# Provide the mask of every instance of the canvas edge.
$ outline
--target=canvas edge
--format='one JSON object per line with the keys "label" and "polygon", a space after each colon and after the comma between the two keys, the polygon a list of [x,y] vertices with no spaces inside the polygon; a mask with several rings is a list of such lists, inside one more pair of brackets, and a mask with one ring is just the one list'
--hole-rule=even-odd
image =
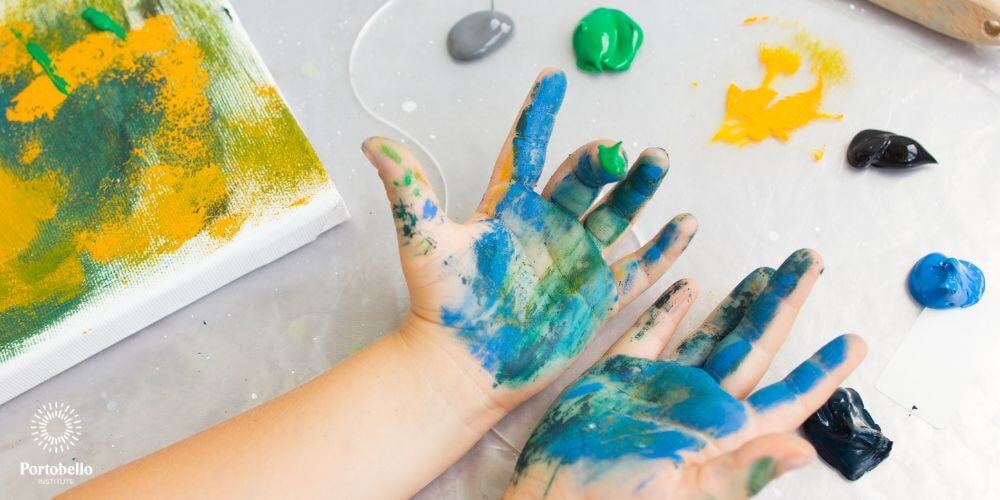
{"label": "canvas edge", "polygon": [[[143,298],[115,304],[88,315],[102,318],[92,320],[94,325],[85,333],[69,328],[0,365],[0,406],[101,351],[254,270],[268,264],[316,239],[319,235],[349,218],[346,206],[338,191],[332,187],[313,196],[309,203],[285,214],[275,223],[263,226],[240,242],[222,247],[199,262],[183,269],[168,283],[156,283]],[[86,318],[74,323],[88,323]]]}

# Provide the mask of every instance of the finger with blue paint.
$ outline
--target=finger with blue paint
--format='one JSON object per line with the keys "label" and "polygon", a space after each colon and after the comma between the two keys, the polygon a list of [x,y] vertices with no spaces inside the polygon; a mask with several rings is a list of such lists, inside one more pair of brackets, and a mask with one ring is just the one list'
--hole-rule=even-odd
{"label": "finger with blue paint", "polygon": [[621,181],[625,176],[626,154],[621,148],[621,143],[608,140],[600,140],[586,144],[569,156],[557,169],[542,192],[542,197],[561,207],[576,218],[580,218],[589,210],[605,185]]}
{"label": "finger with blue paint", "polygon": [[556,116],[561,106],[566,90],[566,78],[563,72],[554,68],[547,68],[538,76],[515,121],[504,143],[496,163],[485,194],[476,212],[487,217],[494,215],[497,206],[506,195],[511,184],[518,184],[529,190],[533,189],[539,178],[544,167],[548,142],[552,132]]}
{"label": "finger with blue paint", "polygon": [[775,270],[771,268],[763,267],[755,270],[745,277],[711,313],[697,329],[689,335],[673,337],[667,347],[665,357],[687,366],[700,366],[719,342],[726,336],[740,323],[749,307],[764,289]]}
{"label": "finger with blue paint", "polygon": [[608,356],[621,354],[635,357],[653,359],[657,358],[674,334],[675,330],[698,296],[698,288],[696,283],[687,279],[682,279],[669,286],[661,295],[618,340],[608,351]]}
{"label": "finger with blue paint", "polygon": [[594,240],[604,247],[611,247],[634,221],[643,208],[656,192],[669,169],[669,157],[664,149],[658,148],[649,148],[642,152],[625,179],[614,187],[584,220],[584,224]]}
{"label": "finger with blue paint", "polygon": [[684,213],[675,217],[651,240],[636,251],[623,257],[611,264],[611,271],[614,276],[618,295],[618,299],[613,311],[617,312],[632,302],[660,278],[667,271],[686,249],[698,230],[698,221],[692,214]]}
{"label": "finger with blue paint", "polygon": [[737,326],[716,345],[703,365],[704,369],[721,383],[723,388],[739,398],[746,397],[764,374],[771,361],[784,342],[800,309],[823,269],[822,259],[817,252],[807,249],[801,249],[790,255],[769,279],[766,287],[753,302]]}
{"label": "finger with blue paint", "polygon": [[863,339],[855,335],[847,334],[831,340],[811,357],[788,374],[783,380],[757,390],[747,398],[747,402],[758,415],[761,429],[772,432],[788,432],[797,428],[812,414],[823,405],[846,377],[857,367],[867,354],[867,346]]}

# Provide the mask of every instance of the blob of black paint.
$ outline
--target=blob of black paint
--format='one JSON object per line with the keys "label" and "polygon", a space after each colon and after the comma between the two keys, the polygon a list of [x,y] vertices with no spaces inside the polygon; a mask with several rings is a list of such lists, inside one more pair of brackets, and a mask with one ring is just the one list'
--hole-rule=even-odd
{"label": "blob of black paint", "polygon": [[808,440],[813,444],[821,458],[840,472],[846,478],[852,481],[856,480],[882,462],[890,453],[893,443],[881,433],[881,429],[865,408],[862,400],[857,392],[850,388],[839,388],[824,405],[803,424],[803,429]]}
{"label": "blob of black paint", "polygon": [[869,129],[859,132],[852,140],[847,151],[847,160],[850,165],[856,168],[863,168],[869,166],[898,169],[903,168],[910,168],[930,163],[937,163],[934,157],[927,152],[918,142],[911,138],[880,130]]}

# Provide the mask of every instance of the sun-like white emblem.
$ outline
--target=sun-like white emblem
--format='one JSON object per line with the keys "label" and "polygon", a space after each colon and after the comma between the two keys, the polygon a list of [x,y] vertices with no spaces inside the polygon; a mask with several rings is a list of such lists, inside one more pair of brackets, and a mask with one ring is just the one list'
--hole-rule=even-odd
{"label": "sun-like white emblem", "polygon": [[77,443],[81,434],[81,420],[76,410],[65,403],[46,403],[36,411],[31,420],[31,434],[35,443],[47,452],[60,453],[74,447]]}

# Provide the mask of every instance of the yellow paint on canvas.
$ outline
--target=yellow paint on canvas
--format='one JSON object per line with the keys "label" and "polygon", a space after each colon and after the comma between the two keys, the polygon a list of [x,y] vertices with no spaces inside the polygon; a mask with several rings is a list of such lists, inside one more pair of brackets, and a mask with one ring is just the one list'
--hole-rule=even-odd
{"label": "yellow paint on canvas", "polygon": [[56,175],[49,174],[33,179],[23,179],[4,168],[0,167],[0,227],[5,228],[0,233],[0,263],[7,262],[29,246],[36,236],[39,224],[53,217],[57,210],[59,200],[65,190]]}

